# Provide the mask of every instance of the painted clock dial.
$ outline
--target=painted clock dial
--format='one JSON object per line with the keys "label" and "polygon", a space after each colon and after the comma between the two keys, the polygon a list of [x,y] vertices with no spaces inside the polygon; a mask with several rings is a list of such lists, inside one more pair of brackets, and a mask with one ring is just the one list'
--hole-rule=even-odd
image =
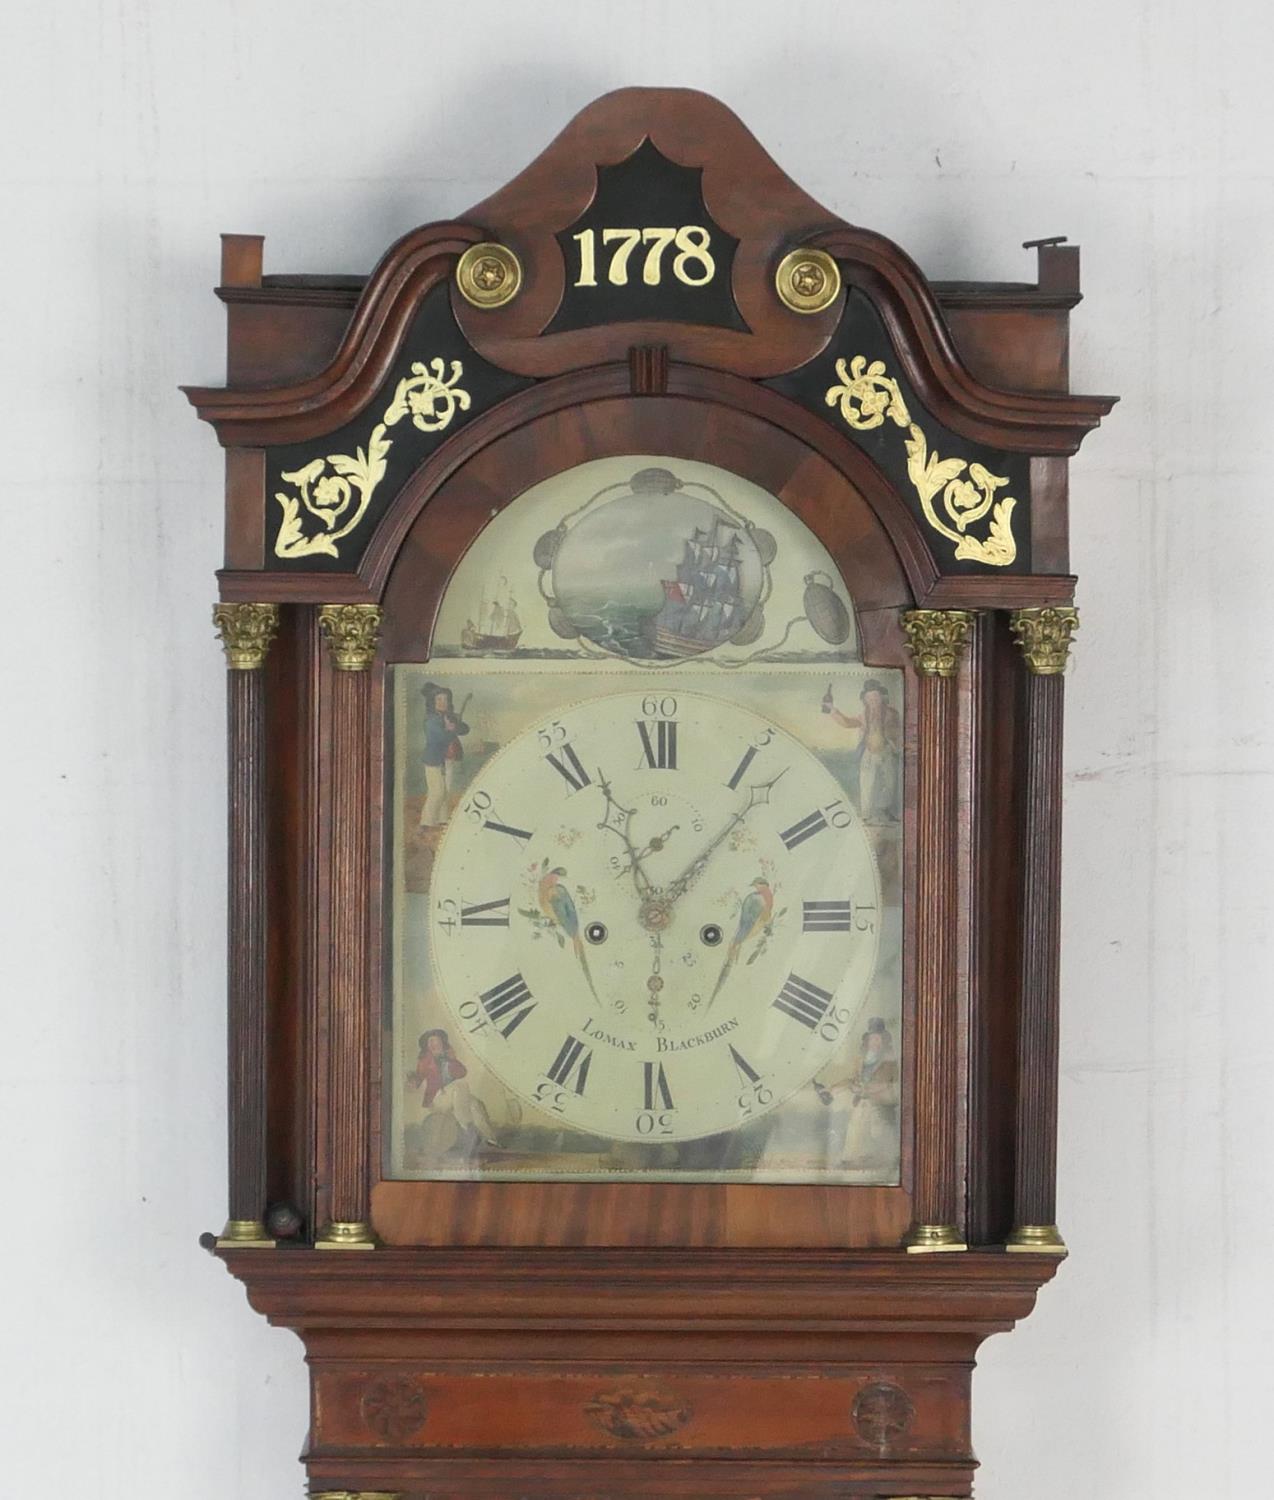
{"label": "painted clock dial", "polygon": [[440,988],[458,1035],[522,1102],[595,1134],[631,1141],[694,1139],[730,1129],[783,1103],[837,1052],[872,980],[878,949],[881,896],[873,849],[845,791],[799,741],[762,716],[707,693],[668,689],[614,693],[570,706],[528,730],[496,756],[470,788],[439,847],[431,894],[431,937]]}
{"label": "painted clock dial", "polygon": [[777,498],[737,474],[686,459],[633,454],[590,461],[537,484],[499,511],[457,569],[440,603],[428,661],[394,663],[390,677],[389,992],[383,1073],[385,1173],[396,1178],[891,1183],[900,1180],[902,1091],[903,679],[896,665],[865,663],[852,600],[824,547]]}

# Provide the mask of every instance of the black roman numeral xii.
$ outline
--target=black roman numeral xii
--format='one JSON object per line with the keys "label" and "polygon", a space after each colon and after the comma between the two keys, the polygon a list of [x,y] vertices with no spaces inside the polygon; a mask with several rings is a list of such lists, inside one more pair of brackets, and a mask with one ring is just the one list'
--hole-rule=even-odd
{"label": "black roman numeral xii", "polygon": [[641,741],[645,767],[652,769],[677,769],[677,720],[662,719],[653,721],[637,720],[637,726]]}

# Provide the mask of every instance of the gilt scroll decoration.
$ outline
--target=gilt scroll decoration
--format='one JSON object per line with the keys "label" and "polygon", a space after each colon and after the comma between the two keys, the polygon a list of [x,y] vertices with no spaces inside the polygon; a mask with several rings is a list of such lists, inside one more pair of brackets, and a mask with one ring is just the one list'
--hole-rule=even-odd
{"label": "gilt scroll decoration", "polygon": [[[434,435],[448,428],[457,412],[470,410],[470,394],[460,383],[464,375],[462,362],[452,359],[449,374],[444,358],[413,362],[409,374],[399,381],[392,400],[371,432],[366,447],[359,445],[353,454],[329,454],[279,476],[292,489],[275,491],[283,514],[273,550],[279,558],[294,559],[321,553],[335,558],[340,556],[338,544],[359,526],[384,475],[392,442],[387,431],[409,415],[415,429]],[[304,514],[321,529],[306,529]]]}
{"label": "gilt scroll decoration", "polygon": [[[839,405],[839,414],[850,428],[863,432],[881,427],[887,419],[906,432],[907,473],[929,527],[954,544],[954,557],[997,567],[1011,566],[1018,553],[1011,520],[1017,501],[1010,495],[997,495],[1010,481],[990,473],[981,463],[953,457],[944,459],[930,449],[924,431],[912,419],[896,378],[889,375],[884,360],[871,360],[860,354],[848,361],[838,358],[835,369],[841,383],[829,387],[824,395],[828,407]],[[970,530],[990,516],[984,536]],[[941,513],[935,502],[941,495]]]}

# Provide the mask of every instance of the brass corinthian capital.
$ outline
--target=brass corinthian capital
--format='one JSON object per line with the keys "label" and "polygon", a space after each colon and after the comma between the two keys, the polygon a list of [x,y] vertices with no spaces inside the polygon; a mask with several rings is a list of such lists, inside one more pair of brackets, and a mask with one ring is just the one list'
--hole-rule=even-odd
{"label": "brass corinthian capital", "polygon": [[975,616],[972,611],[919,609],[905,612],[902,618],[903,627],[917,671],[926,676],[955,677]]}
{"label": "brass corinthian capital", "polygon": [[266,603],[222,603],[213,607],[212,618],[225,650],[228,668],[232,670],[257,670],[261,668],[278,628],[278,605]]}
{"label": "brass corinthian capital", "polygon": [[1016,610],[1010,617],[1010,626],[1021,648],[1029,670],[1036,675],[1055,675],[1064,671],[1068,657],[1071,638],[1079,623],[1077,610],[1072,607],[1043,607]]}
{"label": "brass corinthian capital", "polygon": [[370,668],[376,654],[383,615],[381,606],[366,604],[350,605],[323,605],[319,611],[319,624],[327,639],[335,667],[342,671],[364,671]]}

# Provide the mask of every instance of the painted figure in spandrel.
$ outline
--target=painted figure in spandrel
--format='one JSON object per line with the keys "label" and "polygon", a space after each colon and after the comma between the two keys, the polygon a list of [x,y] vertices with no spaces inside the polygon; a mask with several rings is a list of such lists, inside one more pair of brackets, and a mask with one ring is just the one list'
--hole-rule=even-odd
{"label": "painted figure in spandrel", "polygon": [[420,818],[421,827],[438,828],[447,822],[456,767],[463,758],[462,736],[469,733],[469,725],[463,720],[463,711],[469,699],[456,712],[451,690],[429,681],[422,690],[426,705],[424,754],[425,796]]}
{"label": "painted figure in spandrel", "polygon": [[421,1091],[422,1103],[427,1113],[450,1114],[462,1131],[466,1132],[474,1144],[479,1138],[489,1146],[499,1145],[492,1123],[483,1102],[473,1095],[466,1080],[468,1070],[452,1050],[447,1030],[436,1028],[424,1032],[419,1039],[419,1054],[416,1066],[407,1076],[408,1086]]}
{"label": "painted figure in spandrel", "polygon": [[851,718],[835,707],[830,686],[822,701],[822,710],[845,729],[860,731],[860,738],[851,756],[852,769],[849,791],[865,824],[880,824],[900,821],[902,811],[902,722],[898,712],[889,702],[886,688],[879,680],[869,677],[860,691],[861,716]]}
{"label": "painted figure in spandrel", "polygon": [[820,1080],[815,1086],[824,1104],[831,1105],[838,1094],[847,1094],[849,1106],[842,1165],[856,1169],[889,1169],[896,1165],[899,1146],[898,1111],[900,1099],[900,1070],[895,1054],[893,1038],[883,1018],[873,1016],[861,1038],[858,1056],[852,1062],[846,1075],[833,1081]]}

